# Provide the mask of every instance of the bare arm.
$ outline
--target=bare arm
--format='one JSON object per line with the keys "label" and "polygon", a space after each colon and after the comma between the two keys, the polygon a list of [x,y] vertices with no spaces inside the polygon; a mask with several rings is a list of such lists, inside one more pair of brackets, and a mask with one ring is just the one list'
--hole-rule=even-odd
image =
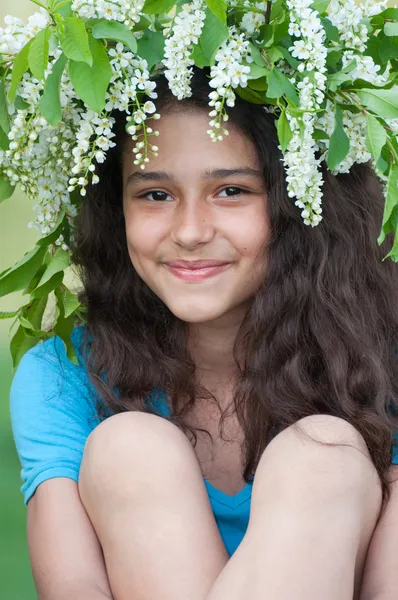
{"label": "bare arm", "polygon": [[396,600],[398,597],[398,466],[393,466],[390,470],[390,481],[391,497],[380,519],[376,528],[369,548],[363,581],[360,600]]}
{"label": "bare arm", "polygon": [[33,575],[40,600],[108,600],[112,599],[101,547],[90,521],[80,500],[77,484],[72,480],[64,478],[54,478],[41,484],[28,504],[27,527],[28,543]]}

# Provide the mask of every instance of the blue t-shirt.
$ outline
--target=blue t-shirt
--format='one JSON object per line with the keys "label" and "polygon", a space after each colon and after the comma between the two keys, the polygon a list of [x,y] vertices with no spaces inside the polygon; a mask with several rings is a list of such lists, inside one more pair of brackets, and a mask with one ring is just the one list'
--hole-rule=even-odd
{"label": "blue t-shirt", "polygon": [[[23,490],[25,505],[41,483],[51,478],[64,477],[78,481],[80,466],[86,441],[90,433],[100,422],[96,407],[98,394],[90,381],[80,356],[79,365],[75,365],[67,359],[62,341],[55,337],[33,348],[25,354],[16,372],[11,389],[11,417],[14,436],[22,467]],[[248,483],[238,494],[231,496],[222,492],[204,480],[214,515],[223,541],[231,557],[243,538],[248,526],[251,500],[252,483]],[[167,399],[164,394],[153,392],[150,405],[161,415],[167,418],[170,414]],[[71,336],[78,355],[83,328],[76,328]],[[398,449],[394,449],[393,463],[398,464]]]}
{"label": "blue t-shirt", "polygon": [[[78,350],[84,328],[76,328],[71,337],[79,358],[79,365],[75,365],[68,360],[61,339],[55,337],[33,348],[24,355],[15,374],[11,389],[11,421],[17,449],[22,466],[22,490],[26,505],[40,484],[51,478],[64,477],[77,481],[86,440],[95,427],[101,422],[97,414],[98,394],[90,380]],[[240,543],[247,529],[249,518],[252,483],[247,484],[237,495],[230,496],[218,490],[206,480],[204,480],[217,525],[229,555],[233,554]],[[165,417],[171,415],[165,394],[153,392],[150,403],[157,413]]]}

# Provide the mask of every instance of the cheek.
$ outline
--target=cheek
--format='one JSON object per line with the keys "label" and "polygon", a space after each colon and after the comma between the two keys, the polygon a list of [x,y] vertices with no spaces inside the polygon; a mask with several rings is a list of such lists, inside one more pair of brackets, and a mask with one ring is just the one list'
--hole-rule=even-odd
{"label": "cheek", "polygon": [[138,259],[148,257],[154,257],[158,249],[164,233],[161,223],[154,219],[146,218],[139,214],[130,214],[126,215],[126,234],[128,249],[131,259]]}
{"label": "cheek", "polygon": [[267,215],[263,212],[253,211],[247,218],[238,220],[235,224],[234,231],[234,236],[236,245],[239,249],[241,256],[245,259],[252,261],[263,257],[263,251],[266,245],[270,235],[270,224]]}

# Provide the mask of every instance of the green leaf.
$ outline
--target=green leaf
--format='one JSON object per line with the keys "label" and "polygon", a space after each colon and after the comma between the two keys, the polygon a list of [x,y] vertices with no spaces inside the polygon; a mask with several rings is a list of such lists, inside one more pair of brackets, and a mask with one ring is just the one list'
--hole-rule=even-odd
{"label": "green leaf", "polygon": [[384,26],[384,31],[385,35],[390,37],[394,36],[398,36],[398,22],[386,22]]}
{"label": "green leaf", "polygon": [[102,19],[93,26],[92,34],[95,39],[108,39],[115,40],[122,43],[131,50],[134,54],[137,53],[137,41],[130,29],[120,22],[107,20],[108,19]]}
{"label": "green leaf", "polygon": [[93,60],[92,68],[85,63],[71,60],[69,70],[71,81],[78,96],[96,113],[101,113],[105,107],[106,101],[105,97],[108,86],[112,76],[112,70],[106,50],[102,42],[89,35],[89,44]]}
{"label": "green leaf", "polygon": [[205,0],[207,5],[213,14],[225,25],[227,21],[227,0]]}
{"label": "green leaf", "polygon": [[391,228],[389,228],[389,222],[394,209],[398,204],[398,164],[392,164],[386,186],[385,194],[386,196],[382,225],[382,229],[378,241],[379,245],[381,245],[385,239],[385,235],[391,231]]}
{"label": "green leaf", "polygon": [[70,257],[69,253],[61,248],[58,248],[55,253],[51,261],[48,265],[46,270],[37,286],[36,290],[42,286],[51,279],[54,275],[64,271],[70,264]]}
{"label": "green leaf", "polygon": [[15,98],[14,105],[17,110],[26,110],[29,106],[29,104],[23,100],[20,96],[18,96]]}
{"label": "green leaf", "polygon": [[17,367],[20,361],[23,356],[29,349],[33,347],[38,343],[38,339],[27,335],[24,328],[21,325],[17,330],[10,343],[10,352],[12,357],[14,370]]}
{"label": "green leaf", "polygon": [[11,84],[10,88],[8,92],[8,98],[9,102],[13,103],[15,99],[17,89],[25,73],[28,69],[28,58],[30,47],[32,40],[30,40],[20,51],[13,60],[13,64]]}
{"label": "green leaf", "polygon": [[211,62],[211,59],[210,59],[204,54],[200,44],[196,44],[193,46],[193,50],[191,54],[191,58],[194,62],[197,67],[202,68],[208,66],[210,66]]}
{"label": "green leaf", "polygon": [[62,76],[67,60],[66,55],[62,53],[54,65],[52,71],[48,77],[45,84],[44,92],[39,103],[39,106],[43,116],[50,125],[55,126],[58,124],[62,117],[62,110],[60,96],[60,85]]}
{"label": "green leaf", "polygon": [[260,49],[255,46],[251,42],[250,47],[250,51],[254,64],[255,64],[261,67],[267,66],[267,64],[261,53]]}
{"label": "green leaf", "polygon": [[210,63],[214,54],[225,40],[228,38],[228,28],[208,9],[206,9],[206,15],[202,32],[199,41],[200,48]]}
{"label": "green leaf", "polygon": [[336,168],[347,155],[350,148],[350,141],[343,127],[342,114],[340,107],[336,104],[335,107],[335,128],[330,139],[327,161],[328,168],[332,171]]}
{"label": "green leaf", "polygon": [[367,127],[367,131],[366,144],[369,151],[372,155],[376,163],[380,157],[382,149],[385,144],[387,140],[387,133],[385,129],[378,119],[368,113],[366,115]]}
{"label": "green leaf", "polygon": [[64,19],[65,28],[65,32],[63,36],[61,36],[60,43],[64,54],[70,59],[77,62],[83,62],[91,67],[93,64],[93,58],[90,50],[89,39],[84,23],[76,17],[68,17]]}
{"label": "green leaf", "polygon": [[349,74],[344,73],[341,71],[331,75],[328,79],[328,86],[331,91],[336,91],[337,88],[342,86],[342,84],[348,81],[351,81],[351,78]]}
{"label": "green leaf", "polygon": [[393,119],[398,118],[398,86],[395,86],[388,90],[382,89],[362,89],[356,92],[363,105],[377,115],[389,119]]}
{"label": "green leaf", "polygon": [[5,134],[8,134],[10,130],[10,125],[8,111],[6,95],[5,90],[5,84],[4,79],[0,79],[0,126],[2,130]]}
{"label": "green leaf", "polygon": [[65,318],[67,318],[74,313],[75,310],[81,305],[79,300],[77,296],[71,292],[66,288],[63,294],[63,299]]}
{"label": "green leaf", "polygon": [[64,17],[70,17],[73,15],[72,8],[72,1],[70,0],[61,0],[60,2],[56,3],[52,10],[53,10],[53,12],[60,15]]}
{"label": "green leaf", "polygon": [[339,43],[340,40],[339,35],[339,31],[337,27],[333,25],[331,21],[327,18],[321,18],[321,22],[323,27],[324,27],[326,34],[328,40]]}
{"label": "green leaf", "polygon": [[291,100],[292,103],[297,106],[299,103],[299,99],[295,87],[286,76],[285,74],[276,67],[274,67],[268,74],[267,78],[268,82],[268,87],[267,96],[271,98],[278,98],[284,95]]}
{"label": "green leaf", "polygon": [[55,290],[55,294],[57,301],[58,317],[53,328],[54,333],[62,339],[68,359],[75,364],[79,364],[75,349],[71,341],[71,335],[77,319],[73,313],[69,317],[65,317],[65,309],[63,295],[60,290]]}
{"label": "green leaf", "polygon": [[16,317],[19,313],[19,310],[13,312],[1,311],[0,312],[0,320],[2,320]]}
{"label": "green leaf", "polygon": [[47,252],[47,248],[38,246],[37,245],[29,252],[17,263],[0,276],[0,298],[12,292],[22,290],[26,288],[36,272],[40,267]]}
{"label": "green leaf", "polygon": [[31,43],[28,55],[28,62],[30,70],[34,77],[40,81],[44,79],[45,70],[47,69],[49,57],[49,40],[52,34],[51,28],[47,27],[47,28],[40,30]]}
{"label": "green leaf", "polygon": [[374,62],[379,63],[381,62],[381,66],[383,67],[394,58],[398,58],[398,47],[397,43],[395,43],[398,38],[396,37],[390,37],[386,36],[383,32],[380,32],[377,38],[380,39],[380,43],[378,51],[379,56],[379,60]]}
{"label": "green leaf", "polygon": [[14,192],[15,188],[4,175],[0,174],[0,202],[1,202],[11,197]]}
{"label": "green leaf", "polygon": [[142,12],[146,14],[155,14],[167,12],[174,6],[175,6],[178,0],[146,0]]}
{"label": "green leaf", "polygon": [[314,1],[311,6],[312,9],[317,11],[320,15],[326,12],[331,0],[314,0]]}
{"label": "green leaf", "polygon": [[42,297],[44,298],[37,299],[30,303],[27,307],[23,307],[21,315],[19,319],[20,323],[27,329],[40,332],[42,325],[42,320],[45,309],[48,301],[48,297]]}
{"label": "green leaf", "polygon": [[279,141],[283,152],[285,152],[293,136],[290,126],[289,122],[286,116],[285,110],[283,110],[277,122],[277,129]]}
{"label": "green leaf", "polygon": [[392,8],[392,7],[386,9],[378,15],[377,16],[384,18],[382,19],[394,20],[398,20],[398,8]]}
{"label": "green leaf", "polygon": [[248,80],[254,80],[262,78],[267,76],[270,70],[268,67],[264,66],[261,67],[256,64],[253,61],[250,66],[250,72],[248,76]]}
{"label": "green leaf", "polygon": [[163,58],[164,54],[165,38],[161,32],[154,32],[150,30],[146,30],[143,37],[138,42],[138,55],[147,61],[149,70],[151,70],[153,66],[159,63]]}
{"label": "green leaf", "polygon": [[40,298],[46,296],[51,292],[60,287],[63,281],[64,276],[64,272],[62,271],[56,273],[47,281],[34,289],[31,293],[31,298]]}
{"label": "green leaf", "polygon": [[250,79],[248,82],[248,87],[249,87],[253,90],[257,91],[261,91],[265,92],[267,90],[268,86],[267,82],[267,78],[265,76],[254,80]]}
{"label": "green leaf", "polygon": [[235,91],[238,95],[240,97],[248,102],[261,105],[265,103],[265,96],[254,90],[248,87],[243,88],[239,86]]}
{"label": "green leaf", "polygon": [[0,148],[3,150],[8,150],[11,141],[1,127],[0,128]]}

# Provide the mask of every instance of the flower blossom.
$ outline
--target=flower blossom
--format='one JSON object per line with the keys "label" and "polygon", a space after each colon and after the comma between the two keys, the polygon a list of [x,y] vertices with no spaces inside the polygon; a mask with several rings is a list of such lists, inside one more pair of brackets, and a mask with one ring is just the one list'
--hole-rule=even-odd
{"label": "flower blossom", "polygon": [[139,22],[141,13],[146,0],[72,0],[72,11],[80,17],[84,19],[99,18],[104,18],[108,20],[116,21],[124,23],[128,27],[132,27]]}
{"label": "flower blossom", "polygon": [[170,91],[180,100],[191,96],[190,82],[192,75],[192,66],[195,61],[191,58],[192,46],[198,43],[203,28],[206,15],[205,10],[206,6],[204,0],[194,0],[189,4],[184,4],[182,9],[175,18],[174,24],[170,36],[166,38],[163,63],[166,68],[165,75],[169,82]]}
{"label": "flower blossom", "polygon": [[[319,169],[320,159],[315,156],[317,145],[313,138],[314,128],[314,115],[310,112],[319,109],[324,99],[326,87],[326,65],[327,51],[325,45],[326,34],[319,16],[318,12],[311,8],[312,0],[287,0],[287,5],[290,10],[289,34],[300,39],[295,41],[289,49],[293,56],[300,61],[297,70],[290,79],[299,92],[299,108],[303,111],[302,122],[304,126],[301,132],[297,119],[292,117],[287,109],[286,114],[293,135],[284,154],[283,160],[285,167],[288,193],[289,197],[296,198],[295,205],[302,209],[302,216],[306,225],[316,226],[322,220],[322,212],[321,207],[323,178]],[[304,77],[300,79],[300,73],[305,73]]]}
{"label": "flower blossom", "polygon": [[249,53],[249,41],[245,39],[245,33],[238,34],[235,27],[231,27],[228,39],[222,44],[215,57],[215,64],[211,69],[209,86],[216,90],[209,94],[210,101],[208,105],[214,109],[208,114],[212,119],[209,124],[211,128],[207,131],[213,141],[222,140],[224,135],[228,135],[228,130],[222,128],[221,123],[228,121],[228,115],[225,106],[232,107],[235,105],[235,94],[233,90],[240,86],[243,88],[247,86],[248,76],[250,72],[250,67],[247,63],[252,62],[252,58]]}

